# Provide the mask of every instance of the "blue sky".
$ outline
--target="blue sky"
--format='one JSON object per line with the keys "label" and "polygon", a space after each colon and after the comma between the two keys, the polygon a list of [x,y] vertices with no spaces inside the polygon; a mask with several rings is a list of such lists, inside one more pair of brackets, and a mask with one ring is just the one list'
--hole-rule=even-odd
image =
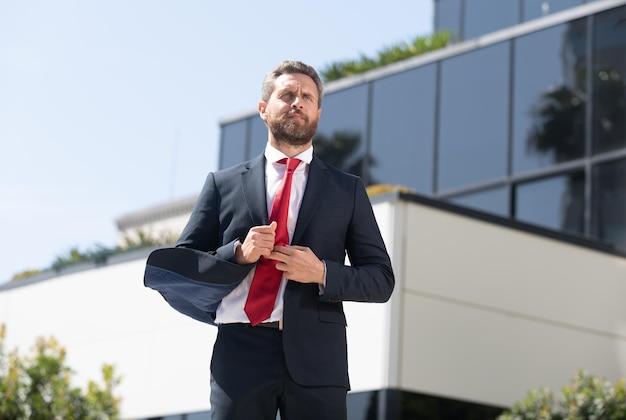
{"label": "blue sky", "polygon": [[207,0],[84,0],[28,1],[0,0],[0,233],[0,284],[22,270],[48,268],[57,256],[66,254],[70,248],[92,249],[97,245],[113,247],[118,237],[114,220],[125,214],[198,193],[207,173],[217,168],[219,120],[257,107],[263,75],[283,59],[298,59],[321,69],[335,61],[358,58],[362,54],[372,56],[382,48],[432,32],[433,9],[431,0],[343,1],[320,0],[316,2],[232,0],[218,2]]}

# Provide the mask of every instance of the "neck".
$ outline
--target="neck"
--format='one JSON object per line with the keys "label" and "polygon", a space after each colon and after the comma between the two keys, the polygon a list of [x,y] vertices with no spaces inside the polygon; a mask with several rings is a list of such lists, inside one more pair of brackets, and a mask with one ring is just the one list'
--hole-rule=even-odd
{"label": "neck", "polygon": [[270,138],[269,141],[271,146],[272,146],[287,156],[291,158],[301,153],[309,148],[312,144],[312,140],[308,141],[309,142],[299,145],[294,145],[289,143],[285,141],[278,141],[275,139]]}

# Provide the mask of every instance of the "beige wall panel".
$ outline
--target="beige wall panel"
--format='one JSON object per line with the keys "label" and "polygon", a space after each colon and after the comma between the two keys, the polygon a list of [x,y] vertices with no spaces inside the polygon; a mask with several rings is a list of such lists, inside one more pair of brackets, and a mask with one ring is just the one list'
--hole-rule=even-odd
{"label": "beige wall panel", "polygon": [[511,317],[507,314],[407,293],[404,300],[400,387],[420,392],[507,406],[523,398],[528,390],[542,386],[549,386],[556,392],[573,377],[577,369],[585,368],[594,374],[615,380],[626,375],[626,341],[614,338],[590,334],[586,332],[518,317]]}
{"label": "beige wall panel", "polygon": [[457,215],[413,204],[409,209],[405,263],[405,289],[409,291],[457,300],[469,303],[587,329],[602,333],[626,337],[626,306],[623,301],[626,294],[626,260],[621,258]]}

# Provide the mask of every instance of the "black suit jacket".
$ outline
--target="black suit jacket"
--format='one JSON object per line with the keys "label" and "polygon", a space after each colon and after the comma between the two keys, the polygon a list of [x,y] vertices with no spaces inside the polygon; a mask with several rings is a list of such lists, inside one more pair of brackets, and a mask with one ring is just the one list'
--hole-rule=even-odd
{"label": "black suit jacket", "polygon": [[[307,246],[326,263],[326,285],[320,297],[318,284],[304,284],[289,280],[284,295],[283,344],[287,366],[293,379],[305,386],[349,386],[347,363],[346,324],[342,301],[386,302],[393,291],[394,279],[391,264],[362,181],[358,177],[339,171],[314,157],[310,164],[307,184],[291,244]],[[252,266],[239,266],[234,259],[234,242],[244,238],[251,227],[268,224],[265,184],[265,160],[262,156],[228,169],[209,174],[191,217],[175,248],[155,251],[149,258],[146,269],[145,284],[159,291],[172,306],[184,313],[202,321],[213,323],[216,309],[222,297],[239,284],[249,272]],[[350,266],[344,264],[346,253],[350,261]]]}

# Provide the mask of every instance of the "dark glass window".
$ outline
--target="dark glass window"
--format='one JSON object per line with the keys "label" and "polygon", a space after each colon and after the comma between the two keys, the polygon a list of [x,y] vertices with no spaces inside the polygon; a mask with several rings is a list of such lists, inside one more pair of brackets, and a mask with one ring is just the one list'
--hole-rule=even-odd
{"label": "dark glass window", "polygon": [[463,401],[400,390],[383,389],[365,392],[349,392],[347,399],[347,420],[413,419],[494,419],[504,412],[504,408]]}
{"label": "dark glass window", "polygon": [[500,43],[444,60],[442,64],[442,75],[440,87],[441,95],[439,117],[438,190],[452,188],[505,176],[507,170],[509,58],[509,43]]}
{"label": "dark glass window", "polygon": [[524,5],[523,8],[523,20],[526,21],[541,17],[550,14],[574,7],[583,3],[583,0],[522,0]]}
{"label": "dark glass window", "polygon": [[578,20],[520,37],[515,42],[514,92],[513,97],[513,171],[518,172],[585,156],[585,121],[586,91],[585,87],[586,69],[586,20]]}
{"label": "dark glass window", "polygon": [[508,188],[504,187],[499,187],[497,188],[489,189],[466,194],[450,198],[449,201],[467,207],[486,212],[491,213],[505,217],[509,217],[508,194]]}
{"label": "dark glass window", "polygon": [[368,85],[365,84],[332,93],[324,97],[319,125],[314,141],[314,151],[317,156],[332,165],[347,172],[362,176],[367,180],[364,171],[368,168],[366,164],[369,158],[366,154],[365,142],[366,138],[367,100],[367,91]]}
{"label": "dark glass window", "polygon": [[596,237],[607,242],[615,244],[621,251],[626,251],[626,160],[620,160],[618,161],[601,164],[594,167],[593,176],[593,230]]}
{"label": "dark glass window", "polygon": [[219,168],[227,168],[243,161],[246,159],[247,127],[247,120],[245,119],[223,125],[222,124],[221,131],[222,138],[221,141],[220,159]]}
{"label": "dark glass window", "polygon": [[436,31],[449,31],[453,36],[461,38],[461,0],[439,0],[435,2],[435,25]]}
{"label": "dark glass window", "polygon": [[257,156],[263,152],[267,143],[268,137],[268,132],[267,127],[263,119],[259,116],[256,115],[250,118],[250,148],[248,158],[249,159]]}
{"label": "dark glass window", "polygon": [[463,39],[469,39],[517,24],[520,20],[519,13],[519,0],[465,0],[465,15]]}
{"label": "dark glass window", "polygon": [[373,82],[372,99],[373,103],[371,128],[372,132],[371,139],[370,183],[382,183],[408,186],[422,193],[431,193],[433,176],[434,108],[436,89],[436,63],[424,66]]}
{"label": "dark glass window", "polygon": [[594,87],[594,116],[593,120],[594,136],[594,152],[603,152],[625,147],[626,143],[626,5],[597,15],[594,24],[594,71],[593,75]]}
{"label": "dark glass window", "polygon": [[515,214],[517,219],[548,228],[558,230],[563,230],[571,233],[580,234],[584,233],[584,172],[576,172],[517,185],[516,191],[516,203]]}

